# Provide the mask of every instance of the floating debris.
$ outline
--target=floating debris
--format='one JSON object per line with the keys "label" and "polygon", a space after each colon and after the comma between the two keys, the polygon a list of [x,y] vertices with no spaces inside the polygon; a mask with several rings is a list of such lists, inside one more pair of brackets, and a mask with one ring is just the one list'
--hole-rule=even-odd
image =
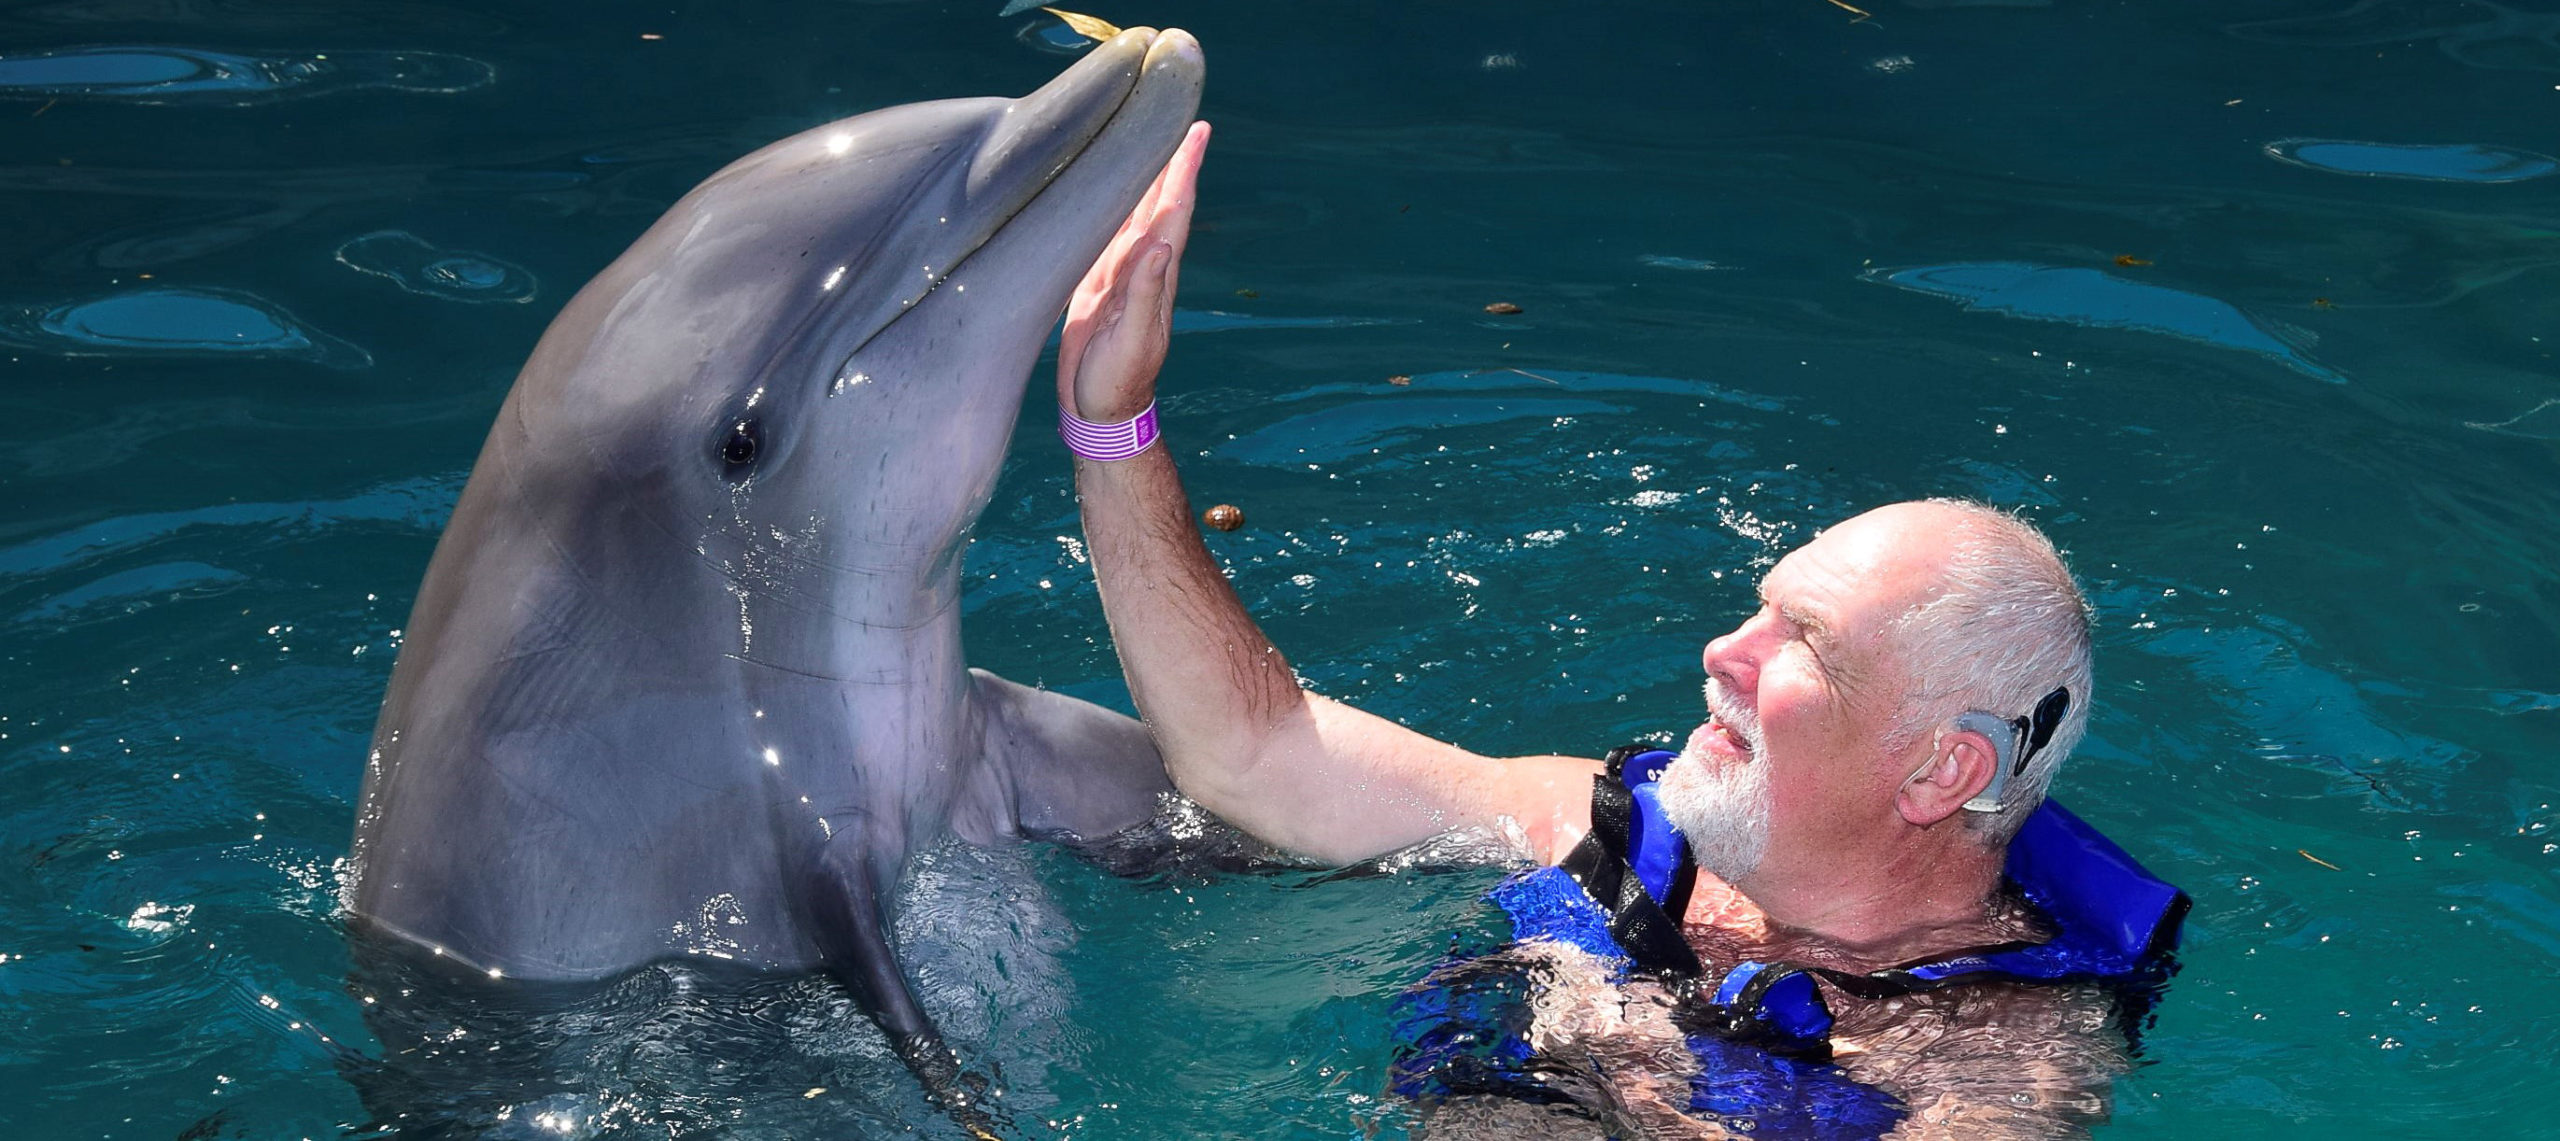
{"label": "floating debris", "polygon": [[305,326],[284,310],[251,295],[211,289],[148,288],[79,301],[0,309],[0,342],[67,356],[279,356],[346,370],[367,367],[373,362],[366,350]]}
{"label": "floating debris", "polygon": [[2311,305],[2316,309],[2329,310],[2335,307],[2331,299],[2324,297],[2316,297],[2311,300]]}
{"label": "floating debris", "polygon": [[1850,23],[1861,23],[1873,19],[1872,13],[1848,3],[1844,0],[1827,0],[1830,4],[1851,14],[1855,17]]}
{"label": "floating debris", "polygon": [[2292,138],[2268,143],[2262,149],[2270,158],[2306,168],[2356,176],[2489,184],[2514,182],[2545,176],[2560,169],[2560,159],[2528,151],[2502,149],[2479,144],[2392,144],[2356,141]]}
{"label": "floating debris", "polygon": [[2115,265],[2122,267],[2146,267],[2155,264],[2149,259],[2142,258],[2129,254],[2119,254],[2113,260]]}
{"label": "floating debris", "polygon": [[2117,278],[2094,269],[2013,262],[1977,262],[1894,269],[1878,267],[1861,274],[1861,279],[1955,300],[1966,308],[2033,320],[2157,333],[2266,356],[2302,374],[2341,384],[2345,378],[2304,356],[2298,349],[2227,302],[2199,294]]}
{"label": "floating debris", "polygon": [[1240,288],[1234,291],[1234,295],[1246,299],[1258,299],[1260,295],[1257,289],[1249,288]]}
{"label": "floating debris", "polygon": [[1222,532],[1231,532],[1241,527],[1244,522],[1244,515],[1240,509],[1230,504],[1218,504],[1208,509],[1203,515],[1203,523]]}
{"label": "floating debris", "polygon": [[1120,34],[1122,29],[1107,21],[1093,16],[1065,11],[1054,7],[1042,6],[1041,10],[1056,16],[1077,34],[1098,42],[1107,41]]}
{"label": "floating debris", "polygon": [[163,45],[123,45],[82,47],[0,55],[0,98],[110,101],[152,104],[201,103],[236,106],[357,89],[380,89],[449,95],[486,86],[496,78],[493,66],[479,60],[444,53],[409,51],[337,51],[286,55],[256,56]]}
{"label": "floating debris", "polygon": [[1502,300],[1484,305],[1483,310],[1486,314],[1499,315],[1516,315],[1523,312],[1522,306]]}
{"label": "floating debris", "polygon": [[355,271],[391,280],[405,291],[451,301],[470,303],[525,303],[535,297],[535,278],[529,271],[487,255],[465,251],[445,251],[406,231],[388,230],[365,234],[340,246],[335,259]]}
{"label": "floating debris", "polygon": [[2338,866],[2316,856],[2303,849],[2297,849],[2297,853],[2307,860],[2320,866],[2334,870],[2344,870]]}
{"label": "floating debris", "polygon": [[1400,374],[1388,377],[1386,382],[1393,386],[1408,386],[1412,384],[1412,376]]}

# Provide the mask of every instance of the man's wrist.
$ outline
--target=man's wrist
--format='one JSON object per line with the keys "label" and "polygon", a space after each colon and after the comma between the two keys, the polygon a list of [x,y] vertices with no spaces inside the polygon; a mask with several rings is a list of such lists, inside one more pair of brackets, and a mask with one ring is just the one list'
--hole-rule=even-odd
{"label": "man's wrist", "polygon": [[1127,422],[1155,403],[1151,387],[1145,391],[1119,394],[1103,399],[1089,398],[1078,392],[1073,399],[1073,411],[1078,417],[1091,422],[1106,423]]}

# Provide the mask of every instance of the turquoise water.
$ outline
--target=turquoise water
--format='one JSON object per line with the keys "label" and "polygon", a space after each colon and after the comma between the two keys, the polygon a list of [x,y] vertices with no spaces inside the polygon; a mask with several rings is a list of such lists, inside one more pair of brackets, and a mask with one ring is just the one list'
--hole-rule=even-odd
{"label": "turquoise water", "polygon": [[[2548,1048],[2559,1040],[2560,566],[2560,176],[2560,14],[2483,0],[2128,4],[1872,0],[1867,22],[1821,0],[1742,4],[1139,6],[1097,15],[1193,28],[1210,51],[1213,144],[1164,419],[1198,500],[1240,505],[1248,526],[1210,541],[1277,640],[1319,688],[1484,751],[1589,751],[1695,723],[1698,646],[1745,613],[1756,572],[1817,528],[1882,500],[1959,493],[2022,507],[2067,547],[2102,611],[2093,737],[2057,792],[2197,898],[2185,960],[2106,1138],[2553,1135]],[[421,1050],[425,1036],[377,1042],[351,990],[336,894],[363,748],[426,557],[505,387],[553,310],[688,185],[748,148],[827,118],[922,97],[1028,91],[1064,62],[1046,17],[997,4],[498,5],[55,0],[0,16],[0,721],[0,1131],[15,1138],[370,1136],[376,1118],[334,1057]],[[1468,928],[1488,874],[1115,880],[1048,851],[940,849],[918,868],[902,933],[931,1006],[1038,1137],[1347,1137],[1410,1125],[1382,1095],[1390,996]],[[378,1096],[412,1137],[512,1104],[511,1135],[874,1136],[940,1127],[828,985],[722,977],[651,969],[556,1021],[458,1040],[554,1050],[562,1089]],[[968,638],[977,665],[1109,701],[1119,695],[1041,382],[969,561]]]}

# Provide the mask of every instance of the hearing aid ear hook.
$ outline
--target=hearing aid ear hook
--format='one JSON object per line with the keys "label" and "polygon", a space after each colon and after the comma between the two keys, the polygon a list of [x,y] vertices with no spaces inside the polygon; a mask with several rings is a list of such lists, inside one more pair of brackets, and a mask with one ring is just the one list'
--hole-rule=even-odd
{"label": "hearing aid ear hook", "polygon": [[2008,718],[1976,709],[1956,716],[1954,727],[1982,734],[1994,746],[1996,763],[1992,778],[1982,792],[1962,806],[1973,812],[1999,812],[2009,780],[2020,774],[2048,743],[2071,706],[2067,687],[2058,687],[2040,700],[2030,715]]}

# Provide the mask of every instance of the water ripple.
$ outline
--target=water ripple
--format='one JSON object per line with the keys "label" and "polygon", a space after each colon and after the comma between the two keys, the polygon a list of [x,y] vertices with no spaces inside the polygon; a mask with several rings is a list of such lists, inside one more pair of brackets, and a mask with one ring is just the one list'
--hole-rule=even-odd
{"label": "water ripple", "polygon": [[250,55],[171,45],[100,45],[0,55],[0,98],[82,100],[152,104],[190,103],[239,106],[360,89],[380,89],[429,94],[452,94],[485,87],[496,79],[491,65],[468,57],[435,52],[354,50],[285,55]]}
{"label": "water ripple", "polygon": [[188,528],[259,526],[305,533],[350,523],[383,522],[427,532],[442,526],[461,490],[461,474],[394,481],[341,500],[235,503],[179,511],[120,516],[0,549],[0,577],[34,577],[81,565],[161,540]]}
{"label": "water ripple", "polygon": [[2432,40],[2444,55],[2471,68],[2560,71],[2560,15],[2518,10],[2484,0],[2363,0],[2347,8],[2326,14],[2230,24],[2228,33],[2245,40],[2327,47],[2394,45]]}
{"label": "water ripple", "polygon": [[478,252],[444,250],[406,231],[386,230],[365,234],[340,246],[335,260],[358,272],[391,280],[405,291],[444,300],[469,303],[521,303],[533,300],[537,288],[532,273],[518,266]]}
{"label": "water ripple", "polygon": [[2339,383],[2345,378],[2309,358],[2228,302],[2187,291],[2129,281],[2093,269],[2048,266],[2019,262],[1961,262],[1901,269],[1877,268],[1861,273],[1861,279],[1958,301],[1964,308],[2032,320],[2157,333],[2265,356],[2307,376]]}
{"label": "water ripple", "polygon": [[2560,169],[2560,160],[2534,152],[2502,149],[2479,144],[2393,144],[2347,140],[2289,138],[2266,143],[2262,151],[2276,160],[2311,169],[2367,177],[2474,183],[2508,183],[2546,176]]}
{"label": "water ripple", "polygon": [[77,301],[0,309],[0,342],[70,356],[271,356],[305,361],[335,369],[359,369],[371,366],[372,356],[362,348],[309,327],[278,306],[248,294],[218,289],[165,287],[134,290]]}

